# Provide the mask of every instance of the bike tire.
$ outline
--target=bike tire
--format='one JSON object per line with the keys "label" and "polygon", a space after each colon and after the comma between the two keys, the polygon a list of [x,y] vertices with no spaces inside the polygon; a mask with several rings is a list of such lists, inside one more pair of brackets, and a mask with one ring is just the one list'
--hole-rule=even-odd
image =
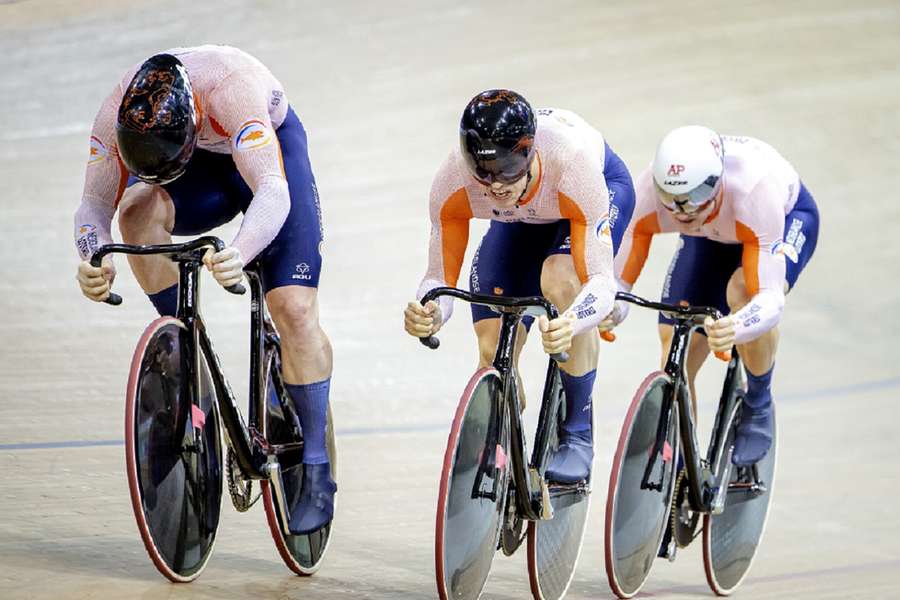
{"label": "bike tire", "polygon": [[183,350],[191,341],[183,322],[171,317],[160,317],[148,326],[139,340],[133,356],[126,392],[125,438],[126,442],[126,467],[133,510],[140,535],[149,556],[160,573],[175,583],[193,582],[202,572],[213,552],[221,509],[223,471],[221,439],[214,390],[208,368],[199,347],[193,350],[199,355],[200,376],[199,407],[189,402],[188,386],[192,384],[194,367],[189,362],[190,353]]}
{"label": "bike tire", "polygon": [[[551,520],[531,521],[528,526],[528,561],[529,579],[533,597],[538,600],[557,600],[564,597],[571,583],[580,556],[590,505],[590,482],[582,489],[568,489],[563,486],[550,486],[550,496],[554,516]],[[564,420],[565,402],[564,393],[557,377],[555,384],[560,395],[560,414],[553,422],[555,426],[549,437],[551,450],[556,451],[558,447],[558,426]]]}
{"label": "bike tire", "polygon": [[[435,564],[438,595],[443,600],[478,599],[487,580],[503,522],[509,477],[508,461],[510,440],[507,408],[501,403],[502,385],[499,374],[495,369],[485,368],[476,372],[470,380],[459,401],[446,446],[439,489],[435,531]],[[492,484],[490,493],[485,490],[485,481]]]}
{"label": "bike tire", "polygon": [[[269,481],[265,479],[260,482],[264,509],[269,529],[279,555],[286,566],[298,576],[311,576],[321,567],[330,544],[333,521],[314,532],[299,535],[285,534],[277,498]],[[277,407],[270,405],[266,415],[266,439],[271,443],[286,443],[302,440],[302,431],[298,439],[299,424],[291,412],[285,413],[280,403]],[[290,516],[292,507],[299,499],[303,474],[302,450],[297,450],[294,462],[283,465],[282,480],[288,505],[284,511]],[[275,373],[269,377],[265,396],[268,402],[270,390],[268,386],[274,386],[281,403],[290,403],[281,379],[280,360],[273,353],[268,360],[267,373]],[[337,481],[337,451],[332,412],[329,403],[326,426],[326,446],[333,480]]]}
{"label": "bike tire", "polygon": [[[717,596],[727,596],[738,588],[749,572],[764,534],[772,498],[777,467],[777,427],[774,428],[772,446],[767,454],[757,465],[760,480],[766,485],[766,491],[760,495],[754,495],[748,490],[731,489],[727,492],[724,511],[717,515],[710,514],[704,515],[703,530],[703,554],[705,575],[711,589]],[[729,420],[726,438],[720,460],[731,462],[733,443],[740,405],[736,405]],[[733,486],[741,475],[741,471],[732,464],[729,486]]]}
{"label": "bike tire", "polygon": [[676,477],[675,470],[679,448],[678,406],[673,404],[669,417],[666,441],[669,448],[663,447],[663,460],[658,462],[649,480],[661,482],[661,490],[639,489],[649,456],[654,446],[662,408],[667,397],[671,397],[672,383],[664,372],[653,372],[646,378],[636,392],[624,420],[613,461],[608,490],[605,520],[605,564],[609,585],[614,594],[620,598],[631,598],[640,591],[648,576],[667,526]]}

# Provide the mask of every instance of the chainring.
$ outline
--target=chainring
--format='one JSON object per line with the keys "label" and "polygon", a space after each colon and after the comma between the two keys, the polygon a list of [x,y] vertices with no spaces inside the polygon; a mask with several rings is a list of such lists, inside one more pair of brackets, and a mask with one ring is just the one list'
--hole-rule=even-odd
{"label": "chainring", "polygon": [[260,492],[257,492],[255,497],[252,497],[252,480],[244,477],[238,464],[235,456],[230,446],[227,451],[226,468],[226,478],[229,492],[233,505],[238,512],[246,512],[257,502],[260,497]]}
{"label": "chainring", "polygon": [[683,467],[677,476],[670,515],[672,532],[674,540],[678,548],[685,548],[695,539],[698,534],[697,530],[700,514],[692,510],[687,495],[688,490],[687,479],[687,470]]}

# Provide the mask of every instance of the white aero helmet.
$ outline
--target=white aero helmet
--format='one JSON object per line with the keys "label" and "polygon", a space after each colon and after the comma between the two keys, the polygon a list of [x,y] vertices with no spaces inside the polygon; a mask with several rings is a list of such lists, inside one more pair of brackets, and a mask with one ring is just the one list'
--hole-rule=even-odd
{"label": "white aero helmet", "polygon": [[711,129],[700,126],[683,126],[670,131],[659,143],[652,167],[654,181],[659,189],[668,194],[679,197],[678,201],[672,200],[675,206],[668,206],[669,199],[663,202],[671,209],[679,209],[683,212],[690,212],[713,199],[718,191],[718,187],[724,170],[723,160],[724,154],[723,144],[719,135]]}

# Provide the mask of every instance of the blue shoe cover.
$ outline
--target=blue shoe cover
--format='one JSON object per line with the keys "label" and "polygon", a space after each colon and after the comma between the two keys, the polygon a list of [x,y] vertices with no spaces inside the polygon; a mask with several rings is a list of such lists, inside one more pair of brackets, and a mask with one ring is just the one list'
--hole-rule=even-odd
{"label": "blue shoe cover", "polygon": [[326,525],[332,520],[334,512],[334,498],[337,487],[331,476],[331,472],[329,463],[321,464],[303,464],[304,471],[299,502],[293,507],[290,518],[289,528],[292,534],[298,535],[311,533],[317,531]]}
{"label": "blue shoe cover", "polygon": [[770,448],[772,443],[774,426],[774,416],[771,401],[766,406],[749,410],[746,404],[736,433],[734,449],[732,457],[733,464],[744,467],[752,465],[763,459]]}
{"label": "blue shoe cover", "polygon": [[566,432],[563,428],[560,432],[561,441],[558,450],[551,460],[545,472],[545,477],[548,481],[565,484],[572,484],[587,480],[590,475],[593,457],[592,430],[587,430],[576,432]]}

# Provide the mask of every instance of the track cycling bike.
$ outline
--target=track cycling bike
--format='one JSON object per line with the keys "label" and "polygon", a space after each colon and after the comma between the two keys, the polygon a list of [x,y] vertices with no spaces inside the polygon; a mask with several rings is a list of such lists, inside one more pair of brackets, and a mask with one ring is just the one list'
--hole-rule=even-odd
{"label": "track cycling bike", "polygon": [[[728,365],[706,456],[701,455],[685,366],[691,335],[702,326],[706,316],[718,319],[723,315],[715,308],[672,305],[648,301],[630,293],[618,292],[617,299],[665,313],[675,320],[674,333],[664,371],[651,372],[640,386],[629,407],[620,434],[609,481],[605,520],[605,564],[610,587],[619,598],[630,598],[639,592],[648,576],[654,560],[660,552],[673,561],[679,548],[687,547],[700,533],[698,529],[702,517],[703,560],[708,585],[717,596],[733,593],[747,575],[762,538],[771,500],[776,467],[777,436],[765,458],[748,468],[732,465],[731,457],[746,386],[741,360],[736,348],[729,354],[717,353]],[[660,547],[667,532],[670,541],[665,548]]]}
{"label": "track cycling bike", "polygon": [[[146,551],[159,572],[173,582],[190,582],[200,575],[212,554],[219,522],[224,478],[235,509],[244,513],[261,497],[271,535],[285,565],[298,575],[312,575],[320,567],[331,539],[331,522],[316,532],[294,536],[288,527],[291,510],[299,501],[303,474],[303,433],[282,379],[280,339],[265,307],[262,284],[255,264],[244,269],[250,288],[250,379],[247,421],[243,418],[208,335],[199,308],[199,276],[203,256],[210,248],[218,252],[225,247],[221,239],[207,236],[181,244],[139,246],[122,244],[103,245],[92,257],[91,264],[97,268],[105,255],[115,253],[138,255],[165,254],[179,266],[177,315],[154,319],[143,333],[134,352],[126,392],[125,430],[127,474],[133,511]],[[331,412],[327,419],[326,441],[333,479],[337,477],[337,460]],[[121,305],[121,296],[110,293],[107,304]],[[244,294],[245,286],[238,284],[226,289],[231,293]],[[253,481],[259,481],[260,490],[253,496]],[[223,438],[226,451],[223,463]]]}
{"label": "track cycling bike", "polygon": [[[436,583],[440,599],[478,599],[487,580],[494,555],[498,549],[510,557],[526,539],[530,588],[535,599],[556,600],[563,597],[571,582],[579,556],[589,507],[590,480],[564,486],[544,479],[545,470],[558,446],[558,427],[565,417],[566,404],[557,363],[569,359],[565,353],[549,358],[533,450],[529,461],[513,354],[520,322],[525,316],[556,318],[558,310],[543,297],[514,298],[474,294],[454,288],[440,287],[430,291],[420,300],[423,304],[443,296],[451,296],[467,302],[489,306],[502,317],[497,350],[491,367],[479,369],[470,379],[459,402],[449,434],[441,474],[436,521],[435,550]],[[432,336],[420,340],[431,349],[438,348],[439,341]]]}

